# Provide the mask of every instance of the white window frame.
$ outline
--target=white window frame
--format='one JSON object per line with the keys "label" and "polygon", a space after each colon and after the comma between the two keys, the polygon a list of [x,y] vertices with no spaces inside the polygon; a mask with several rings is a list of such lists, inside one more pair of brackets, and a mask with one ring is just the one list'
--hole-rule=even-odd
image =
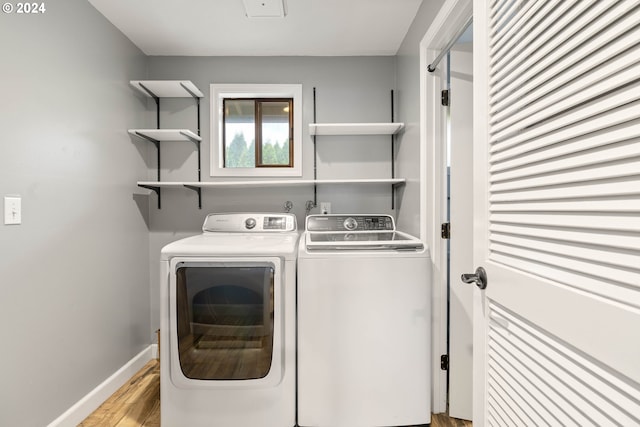
{"label": "white window frame", "polygon": [[[210,176],[215,177],[302,177],[302,84],[210,84],[211,112],[211,132],[210,145],[211,159]],[[293,167],[224,168],[223,141],[223,102],[224,98],[293,98]]]}

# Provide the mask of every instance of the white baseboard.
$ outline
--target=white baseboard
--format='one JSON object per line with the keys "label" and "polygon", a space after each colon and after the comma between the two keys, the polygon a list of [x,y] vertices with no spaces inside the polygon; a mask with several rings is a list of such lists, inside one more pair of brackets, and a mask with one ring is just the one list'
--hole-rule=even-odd
{"label": "white baseboard", "polygon": [[56,419],[50,423],[47,427],[75,427],[80,423],[132,377],[149,361],[157,357],[158,349],[157,344],[152,344],[138,354],[112,375],[76,403]]}

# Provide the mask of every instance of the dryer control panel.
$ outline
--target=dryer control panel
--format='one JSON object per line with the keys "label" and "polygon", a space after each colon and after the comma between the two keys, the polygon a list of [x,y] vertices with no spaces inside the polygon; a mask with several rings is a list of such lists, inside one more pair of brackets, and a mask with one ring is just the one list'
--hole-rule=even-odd
{"label": "dryer control panel", "polygon": [[395,230],[395,224],[392,216],[388,215],[347,215],[334,214],[330,215],[311,215],[306,218],[306,231],[376,231]]}
{"label": "dryer control panel", "polygon": [[209,214],[205,219],[203,226],[203,232],[242,232],[246,233],[257,232],[288,232],[297,230],[296,219],[295,215],[291,214],[273,213],[230,213],[226,214]]}

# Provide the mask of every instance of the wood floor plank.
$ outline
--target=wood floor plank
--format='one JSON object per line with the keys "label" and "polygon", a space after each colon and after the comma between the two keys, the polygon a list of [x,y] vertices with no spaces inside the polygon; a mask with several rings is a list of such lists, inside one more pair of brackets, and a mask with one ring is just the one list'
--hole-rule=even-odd
{"label": "wood floor plank", "polygon": [[156,400],[159,402],[159,379],[153,376],[149,376],[135,388],[137,389],[132,390],[131,397],[127,399],[127,403],[125,413],[118,423],[113,427],[136,427],[140,426],[148,419],[153,408]]}
{"label": "wood floor plank", "polygon": [[472,422],[470,421],[453,418],[448,417],[446,414],[433,414],[432,417],[431,427],[472,427]]}
{"label": "wood floor plank", "polygon": [[141,427],[160,427],[160,398],[154,401],[154,404],[150,411],[148,418],[141,424]]}
{"label": "wood floor plank", "polygon": [[79,427],[95,427],[99,426],[120,427],[138,427],[151,418],[154,411],[158,413],[158,422],[157,427],[159,427],[159,401],[160,397],[159,382],[159,363],[156,359],[147,363],[147,364],[78,426]]}
{"label": "wood floor plank", "polygon": [[[156,359],[149,362],[124,385],[79,425],[77,427],[160,427],[160,386],[159,363]],[[445,414],[433,414],[432,418],[431,427],[472,427],[472,422],[450,418]]]}

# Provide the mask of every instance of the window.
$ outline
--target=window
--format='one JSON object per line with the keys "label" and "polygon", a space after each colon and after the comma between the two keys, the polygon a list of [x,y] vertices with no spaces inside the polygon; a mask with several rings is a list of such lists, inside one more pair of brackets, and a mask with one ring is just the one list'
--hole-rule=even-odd
{"label": "window", "polygon": [[249,167],[292,167],[293,161],[293,146],[289,143],[293,140],[292,133],[293,99],[289,98],[275,99],[233,99],[229,98],[223,100],[223,136],[224,168]]}
{"label": "window", "polygon": [[301,85],[258,85],[236,84],[212,84],[211,89],[211,176],[301,176],[302,151],[301,146],[302,127],[301,122],[302,90]]}

